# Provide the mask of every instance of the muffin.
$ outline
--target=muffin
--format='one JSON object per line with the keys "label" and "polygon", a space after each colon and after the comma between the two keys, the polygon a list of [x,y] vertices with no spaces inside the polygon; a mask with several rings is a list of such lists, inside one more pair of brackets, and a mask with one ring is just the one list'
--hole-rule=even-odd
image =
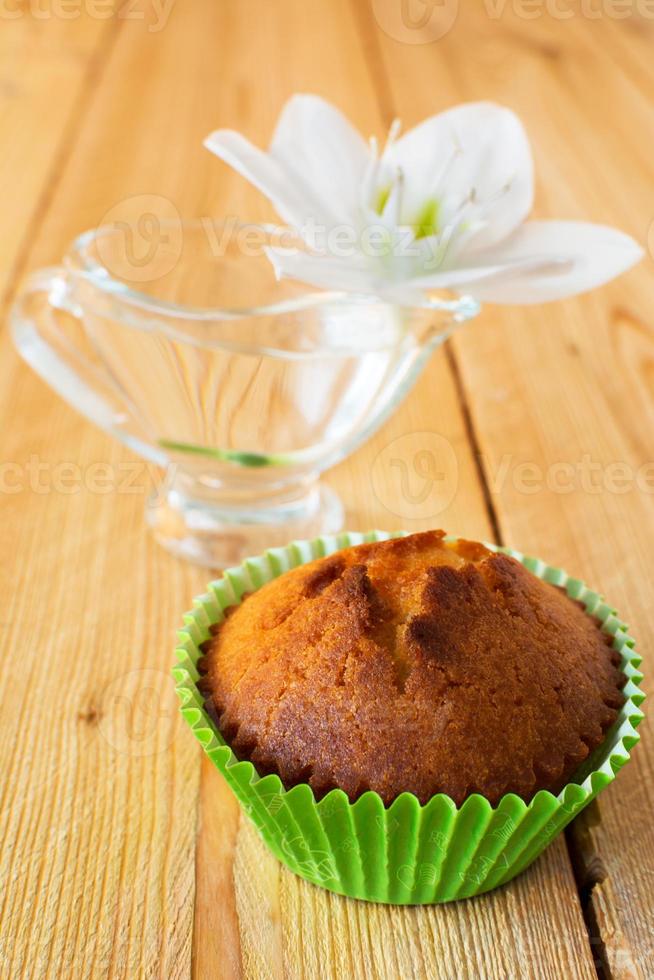
{"label": "muffin", "polygon": [[508,792],[528,801],[543,788],[557,794],[592,751],[600,745],[624,701],[620,656],[595,620],[561,590],[537,578],[516,560],[468,540],[446,541],[441,530],[355,546],[298,567],[269,582],[238,604],[202,646],[199,686],[207,711],[238,758],[251,761],[259,774],[277,773],[286,788],[308,782],[317,798],[338,787],[353,801],[373,789],[387,806],[403,792],[413,793],[422,804],[438,793],[445,793],[459,806],[470,794],[479,794],[494,805]]}
{"label": "muffin", "polygon": [[[345,532],[272,549],[230,569],[211,583],[184,617],[173,669],[183,717],[214,767],[221,773],[266,846],[292,872],[320,887],[357,899],[403,905],[447,902],[488,892],[519,875],[620,772],[637,740],[644,696],[636,642],[611,605],[584,583],[536,558],[502,548],[520,563],[504,562],[479,544],[446,542],[438,532],[383,547],[351,547],[403,536],[373,531]],[[626,677],[616,721],[593,753],[557,795],[535,787],[556,784],[554,757],[564,760],[560,775],[597,742],[621,698],[617,658]],[[471,789],[512,783],[516,770],[527,783],[522,797],[508,791],[496,802]],[[457,802],[444,792],[428,793],[446,785],[456,794],[455,753],[468,775],[459,781]],[[551,711],[560,732],[547,751],[540,750],[554,728],[542,712]],[[424,719],[448,711],[438,729]],[[501,780],[493,771],[517,756]],[[449,740],[450,753],[434,754],[440,740]],[[294,569],[278,590],[266,585]],[[531,746],[531,779],[521,738]],[[223,735],[240,744],[238,756]],[[431,772],[420,760],[431,752]],[[502,711],[511,722],[497,724]]]}

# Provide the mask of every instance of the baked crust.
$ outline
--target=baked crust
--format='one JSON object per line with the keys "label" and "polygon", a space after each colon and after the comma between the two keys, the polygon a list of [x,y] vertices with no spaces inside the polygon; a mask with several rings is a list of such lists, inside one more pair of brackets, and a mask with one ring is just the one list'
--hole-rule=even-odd
{"label": "baked crust", "polygon": [[200,684],[223,735],[239,758],[249,758],[260,773],[277,772],[287,787],[307,781],[318,796],[338,786],[353,800],[371,788],[388,804],[403,791],[413,792],[423,804],[436,792],[448,793],[458,805],[474,791],[495,804],[506,791],[528,800],[540,788],[558,792],[592,750],[599,745],[623,702],[620,658],[594,620],[561,591],[535,577],[517,561],[469,541],[444,542],[444,531],[430,531],[403,538],[353,547],[295,569],[267,584],[238,605],[205,645]]}

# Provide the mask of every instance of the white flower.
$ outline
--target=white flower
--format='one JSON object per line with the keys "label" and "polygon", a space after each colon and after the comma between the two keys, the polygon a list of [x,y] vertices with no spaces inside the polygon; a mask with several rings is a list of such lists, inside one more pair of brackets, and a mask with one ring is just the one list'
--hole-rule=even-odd
{"label": "white flower", "polygon": [[207,137],[206,146],[269,197],[281,217],[298,234],[304,246],[268,250],[278,275],[297,279],[319,287],[378,295],[404,302],[423,302],[433,290],[450,289],[492,302],[531,303],[551,300],[588,290],[620,274],[641,258],[643,250],[627,235],[607,227],[573,221],[526,221],[533,202],[533,165],[529,144],[521,122],[511,110],[489,103],[467,103],[429,118],[400,138],[395,122],[381,154],[373,137],[368,144],[337,109],[317,96],[295,95],[283,108],[268,153],[257,148],[235,131],[220,130]]}

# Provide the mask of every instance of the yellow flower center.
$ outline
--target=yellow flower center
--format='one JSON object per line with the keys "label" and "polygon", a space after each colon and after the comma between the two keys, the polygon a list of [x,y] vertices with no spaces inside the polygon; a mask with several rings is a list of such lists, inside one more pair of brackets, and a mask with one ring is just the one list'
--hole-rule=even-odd
{"label": "yellow flower center", "polygon": [[439,201],[434,198],[427,201],[420,210],[413,224],[415,232],[416,239],[437,235],[439,222]]}

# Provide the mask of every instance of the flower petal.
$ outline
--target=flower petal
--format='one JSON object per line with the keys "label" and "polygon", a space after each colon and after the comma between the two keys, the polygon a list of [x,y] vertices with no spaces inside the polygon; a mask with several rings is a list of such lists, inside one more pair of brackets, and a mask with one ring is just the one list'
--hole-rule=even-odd
{"label": "flower petal", "polygon": [[239,134],[230,130],[217,130],[205,140],[205,146],[240,173],[269,198],[282,218],[298,229],[317,225],[329,228],[341,223],[352,225],[359,200],[360,188],[369,160],[369,148],[361,136],[336,108],[317,96],[295,95],[286,104],[279,118],[268,153],[260,150]]}
{"label": "flower petal", "polygon": [[283,220],[294,226],[300,226],[313,205],[311,199],[305,195],[304,187],[298,185],[290,174],[272,157],[252,144],[239,133],[229,130],[218,130],[209,135],[203,143],[208,149],[243,176],[266,196],[272,203]]}
{"label": "flower petal", "polygon": [[533,163],[528,139],[520,120],[511,110],[492,103],[482,102],[460,105],[426,120],[397,140],[391,151],[394,161],[405,174],[405,197],[404,222],[411,223],[429,198],[438,200],[441,227],[472,193],[476,212],[484,214],[485,226],[475,234],[467,248],[484,249],[507,237],[529,214],[533,201]]}
{"label": "flower petal", "polygon": [[591,289],[620,274],[641,258],[643,251],[632,238],[611,228],[578,222],[533,222],[524,225],[505,243],[454,268],[446,269],[440,263],[433,273],[415,275],[416,269],[426,269],[436,252],[429,253],[429,241],[424,239],[409,243],[404,254],[394,255],[387,275],[381,262],[359,252],[343,256],[282,249],[269,250],[269,255],[279,277],[290,277],[318,287],[378,296],[392,302],[420,304],[431,290],[447,289],[491,302],[514,304],[529,304],[558,299]]}
{"label": "flower petal", "polygon": [[[369,162],[370,148],[360,134],[337,108],[318,96],[299,94],[289,99],[281,113],[270,148],[271,155],[299,184],[312,189],[315,200],[321,207],[321,216],[329,224],[352,223],[358,205],[361,185]],[[319,219],[318,214],[304,216]]]}
{"label": "flower petal", "polygon": [[479,264],[475,267],[458,267],[457,273],[469,273],[469,279],[460,279],[456,284],[457,290],[466,292],[478,299],[496,303],[529,304],[558,299],[590,290],[621,274],[642,258],[644,250],[630,236],[609,227],[580,222],[545,221],[526,223],[505,242],[482,255],[474,256]]}
{"label": "flower petal", "polygon": [[414,288],[411,281],[395,281],[384,277],[367,256],[360,253],[346,257],[269,247],[265,251],[273,265],[278,279],[288,278],[300,281],[319,288],[337,292],[346,292],[379,298],[386,301],[408,305],[418,304],[424,300],[424,292],[419,288]]}

